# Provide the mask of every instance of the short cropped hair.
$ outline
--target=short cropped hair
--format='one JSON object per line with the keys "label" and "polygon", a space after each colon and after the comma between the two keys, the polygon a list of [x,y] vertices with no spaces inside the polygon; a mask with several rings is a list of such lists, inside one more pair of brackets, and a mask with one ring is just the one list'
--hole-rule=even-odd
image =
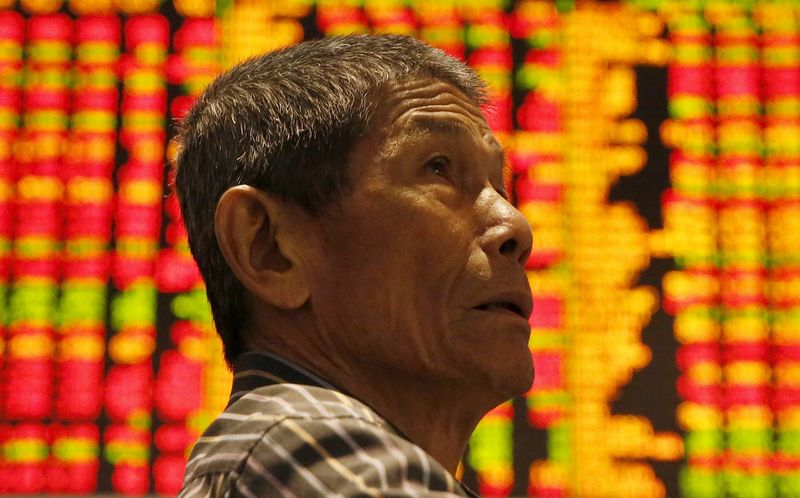
{"label": "short cropped hair", "polygon": [[311,215],[317,216],[349,190],[348,156],[354,145],[368,130],[382,90],[392,83],[418,77],[425,77],[450,83],[479,105],[484,102],[485,84],[466,64],[414,38],[396,35],[354,35],[314,40],[249,59],[222,74],[209,85],[187,114],[179,128],[174,186],[178,196],[191,250],[202,274],[216,327],[223,343],[225,358],[229,365],[243,350],[242,332],[247,326],[246,291],[227,264],[219,247],[214,228],[216,206],[225,190],[237,185],[249,185],[278,196],[299,206]]}

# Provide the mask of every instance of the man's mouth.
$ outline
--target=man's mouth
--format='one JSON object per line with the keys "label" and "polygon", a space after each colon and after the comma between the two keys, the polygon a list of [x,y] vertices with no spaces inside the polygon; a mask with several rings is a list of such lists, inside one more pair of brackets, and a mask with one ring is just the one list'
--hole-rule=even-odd
{"label": "man's mouth", "polygon": [[481,310],[492,311],[509,311],[523,318],[527,319],[524,315],[520,307],[510,302],[500,301],[493,301],[475,307],[475,309]]}

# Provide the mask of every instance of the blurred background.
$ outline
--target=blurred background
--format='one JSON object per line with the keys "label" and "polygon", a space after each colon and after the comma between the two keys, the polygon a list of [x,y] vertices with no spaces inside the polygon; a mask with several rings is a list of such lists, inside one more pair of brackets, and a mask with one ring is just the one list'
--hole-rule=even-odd
{"label": "blurred background", "polygon": [[537,376],[530,392],[495,409],[479,424],[458,473],[486,496],[586,497],[800,497],[800,1],[638,0],[625,1],[437,0],[0,0],[0,494],[178,494],[190,445],[226,404],[230,383],[200,277],[190,256],[177,202],[169,187],[175,125],[214,75],[246,57],[313,38],[355,32],[409,33],[466,61],[491,84],[490,124],[508,151],[508,174],[515,202],[531,222],[535,246],[527,267],[535,302],[530,345]]}

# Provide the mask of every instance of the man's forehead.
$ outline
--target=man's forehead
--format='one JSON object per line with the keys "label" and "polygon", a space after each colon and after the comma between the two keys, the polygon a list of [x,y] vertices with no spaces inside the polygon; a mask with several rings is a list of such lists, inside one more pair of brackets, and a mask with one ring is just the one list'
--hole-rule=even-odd
{"label": "man's forehead", "polygon": [[425,78],[406,81],[394,85],[388,89],[377,113],[381,117],[389,135],[419,131],[448,134],[455,136],[476,133],[492,148],[502,153],[503,149],[490,129],[482,112],[476,103],[451,84],[443,81]]}
{"label": "man's forehead", "polygon": [[439,80],[427,78],[418,78],[399,82],[388,87],[383,95],[380,107],[391,121],[395,120],[405,113],[411,111],[428,111],[432,112],[449,109],[461,113],[466,117],[477,122],[485,123],[485,119],[478,105],[452,84]]}

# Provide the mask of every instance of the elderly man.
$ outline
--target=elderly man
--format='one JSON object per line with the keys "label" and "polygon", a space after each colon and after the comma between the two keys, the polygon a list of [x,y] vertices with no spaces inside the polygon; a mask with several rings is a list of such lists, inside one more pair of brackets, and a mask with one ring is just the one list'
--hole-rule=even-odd
{"label": "elderly man", "polygon": [[482,115],[483,83],[466,65],[412,38],[397,36],[349,36],[312,41],[249,60],[227,72],[211,84],[184,120],[175,182],[194,255],[205,280],[214,319],[235,377],[229,405],[198,441],[187,466],[182,496],[476,496],[453,478],[471,432],[484,414],[496,405],[529,389],[534,372],[528,347],[531,294],[523,268],[532,244],[529,224],[510,202],[503,179],[504,154]]}

